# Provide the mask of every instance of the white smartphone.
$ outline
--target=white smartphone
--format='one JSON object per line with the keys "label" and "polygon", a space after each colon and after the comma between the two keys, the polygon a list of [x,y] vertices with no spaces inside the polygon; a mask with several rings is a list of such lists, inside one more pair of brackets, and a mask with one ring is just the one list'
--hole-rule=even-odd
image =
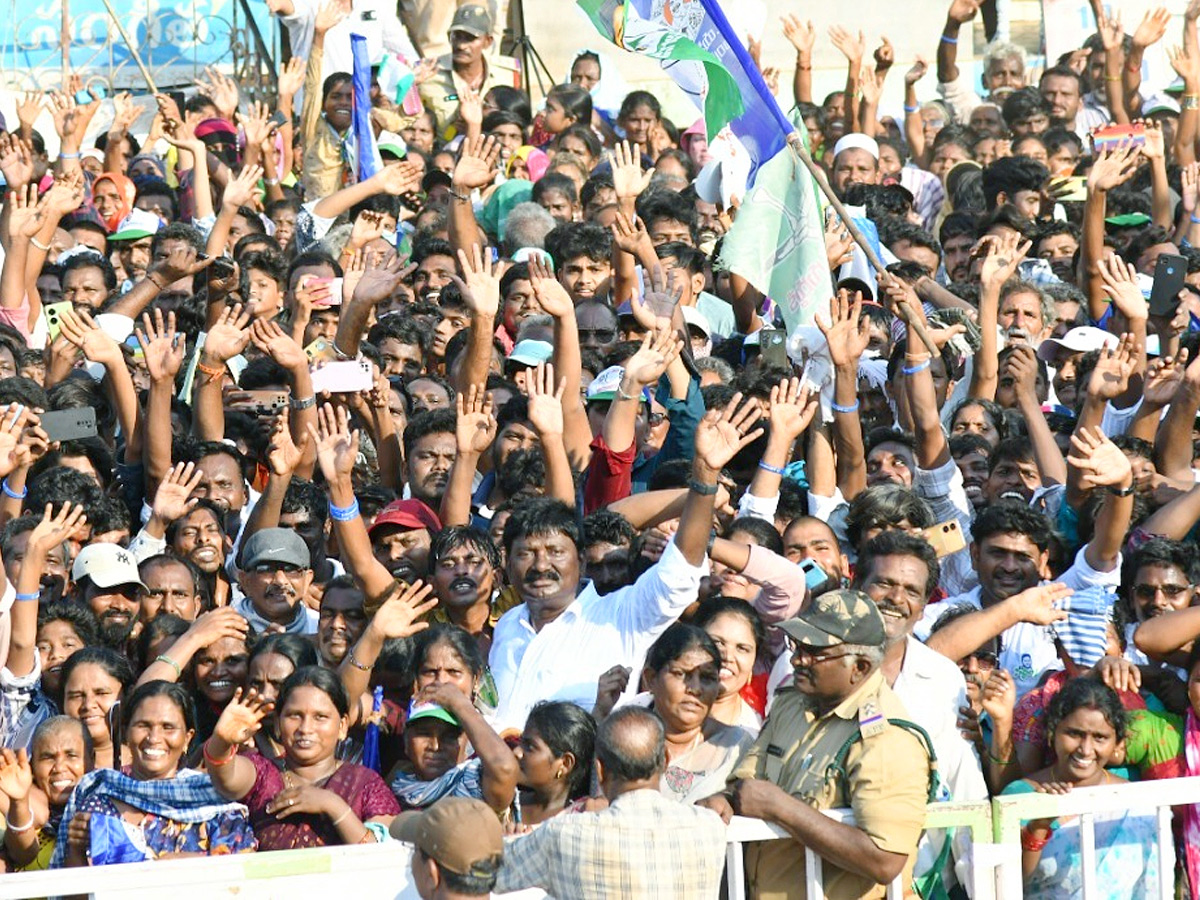
{"label": "white smartphone", "polygon": [[317,392],[356,392],[370,390],[374,385],[370,362],[366,360],[346,360],[329,362],[312,371],[313,390]]}

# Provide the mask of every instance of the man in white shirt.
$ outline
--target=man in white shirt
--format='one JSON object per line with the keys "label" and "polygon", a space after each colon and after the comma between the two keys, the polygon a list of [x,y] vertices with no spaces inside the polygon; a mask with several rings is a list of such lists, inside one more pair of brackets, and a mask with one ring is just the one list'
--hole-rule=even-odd
{"label": "man in white shirt", "polygon": [[[323,79],[336,72],[353,72],[350,35],[356,33],[365,36],[371,65],[379,64],[385,52],[399,55],[411,65],[420,58],[396,13],[396,3],[381,0],[342,0],[350,9],[349,15],[325,34]],[[311,51],[317,14],[324,0],[268,0],[268,8],[281,18],[288,32],[292,55],[306,59]]]}
{"label": "man in white shirt", "polygon": [[[708,574],[707,548],[717,489],[717,476],[742,446],[762,433],[752,429],[759,413],[751,400],[735,409],[711,410],[697,426],[691,478],[678,529],[659,562],[629,586],[601,597],[590,582],[581,582],[580,529],[575,510],[560,501],[545,498],[527,502],[514,510],[504,530],[508,578],[524,602],[504,615],[496,625],[489,661],[500,701],[495,716],[497,729],[521,728],[530,709],[540,700],[567,700],[590,710],[595,703],[598,677],[616,664],[638,670],[648,647],[697,598],[701,579]],[[639,396],[620,397],[613,402],[639,402]]]}

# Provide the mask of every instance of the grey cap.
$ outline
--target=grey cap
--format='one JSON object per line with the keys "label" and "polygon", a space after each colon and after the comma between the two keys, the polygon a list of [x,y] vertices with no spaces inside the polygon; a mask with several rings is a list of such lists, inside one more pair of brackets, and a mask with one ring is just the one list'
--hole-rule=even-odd
{"label": "grey cap", "polygon": [[242,547],[242,570],[248,570],[261,563],[272,562],[288,564],[304,569],[311,567],[309,550],[302,538],[293,531],[282,528],[268,528],[255,532]]}

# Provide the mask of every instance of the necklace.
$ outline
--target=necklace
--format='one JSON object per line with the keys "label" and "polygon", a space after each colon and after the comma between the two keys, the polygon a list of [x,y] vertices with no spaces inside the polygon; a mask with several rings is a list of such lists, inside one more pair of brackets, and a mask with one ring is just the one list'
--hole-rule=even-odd
{"label": "necklace", "polygon": [[297,774],[289,769],[284,769],[283,775],[285,787],[299,787],[307,785],[322,787],[337,773],[341,766],[341,762],[337,761],[333,770],[326,775],[316,779],[307,779]]}

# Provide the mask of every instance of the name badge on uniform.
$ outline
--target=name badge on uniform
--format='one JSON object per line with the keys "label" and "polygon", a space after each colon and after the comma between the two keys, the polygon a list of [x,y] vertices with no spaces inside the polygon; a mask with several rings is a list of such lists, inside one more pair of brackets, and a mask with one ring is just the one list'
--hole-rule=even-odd
{"label": "name badge on uniform", "polygon": [[859,719],[860,733],[864,739],[876,736],[884,732],[886,728],[886,721],[878,706],[877,698],[869,698],[860,706]]}

